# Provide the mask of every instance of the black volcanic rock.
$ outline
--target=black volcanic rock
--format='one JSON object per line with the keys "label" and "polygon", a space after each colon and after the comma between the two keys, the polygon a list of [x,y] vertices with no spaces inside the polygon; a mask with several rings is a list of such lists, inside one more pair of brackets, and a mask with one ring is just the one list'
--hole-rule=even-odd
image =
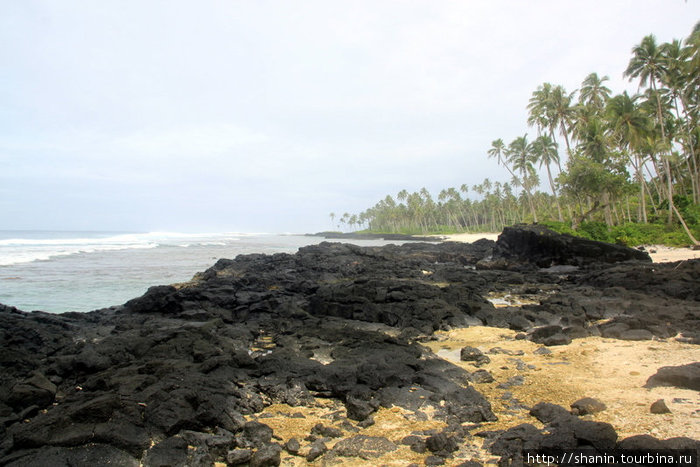
{"label": "black volcanic rock", "polygon": [[592,263],[613,263],[627,261],[636,261],[651,262],[649,255],[645,252],[627,247],[590,240],[565,234],[559,234],[543,226],[537,225],[519,225],[511,227],[505,227],[498,239],[495,250],[496,255],[512,260],[516,260],[534,264],[539,267],[546,268],[556,265],[570,265],[579,266]]}
{"label": "black volcanic rock", "polygon": [[667,386],[672,386],[696,390],[700,391],[700,362],[694,362],[687,365],[660,367],[657,372],[648,379],[644,387]]}
{"label": "black volcanic rock", "polygon": [[[518,246],[531,244],[533,229],[518,227],[505,232],[504,242],[406,244],[363,248],[346,244],[323,243],[302,248],[296,254],[242,255],[232,260],[221,260],[186,284],[151,287],[144,295],[119,306],[82,314],[27,313],[0,304],[0,465],[145,465],[168,464],[205,465],[228,461],[263,465],[279,463],[281,447],[264,420],[250,421],[270,403],[312,406],[316,397],[329,398],[344,406],[349,423],[362,427],[373,423],[373,413],[382,407],[398,406],[417,418],[429,413],[451,425],[496,420],[489,402],[468,381],[481,380],[427,350],[420,342],[436,331],[477,324],[517,328],[542,341],[563,335],[564,340],[601,332],[618,336],[635,329],[634,338],[682,336],[692,341],[700,328],[697,288],[700,261],[672,265],[636,263],[595,263],[594,256],[582,256],[580,243],[559,239],[555,256],[536,248],[515,254]],[[524,446],[562,443],[607,446],[616,441],[610,427],[590,424],[552,407],[538,406],[532,409],[543,422],[558,428],[547,433],[525,426],[508,430],[495,449],[505,453]],[[397,448],[389,439],[357,436],[343,440],[321,455],[372,458]],[[491,292],[516,290],[534,297],[533,303],[517,309],[497,309],[485,297]],[[582,266],[565,274],[537,270],[534,265],[553,260]],[[499,253],[513,268],[476,270],[477,263]],[[610,251],[607,259],[633,259]],[[430,443],[435,449],[444,444],[439,436]]]}

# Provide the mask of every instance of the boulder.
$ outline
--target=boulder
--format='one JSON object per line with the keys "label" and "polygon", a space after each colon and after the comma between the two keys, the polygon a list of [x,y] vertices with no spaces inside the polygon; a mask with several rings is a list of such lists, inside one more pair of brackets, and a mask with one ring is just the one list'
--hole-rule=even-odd
{"label": "boulder", "polygon": [[668,386],[672,386],[689,389],[700,390],[700,361],[680,366],[669,366],[659,368],[656,373],[647,380],[645,387]]}
{"label": "boulder", "polygon": [[623,246],[590,240],[565,234],[560,234],[540,225],[528,225],[521,224],[509,227],[505,227],[499,236],[493,254],[514,261],[533,264],[538,267],[547,268],[556,265],[568,265],[579,266],[595,263],[614,263],[628,261],[652,262],[650,256],[645,252]]}
{"label": "boulder", "polygon": [[650,412],[654,414],[658,414],[671,413],[671,411],[668,407],[663,399],[660,399],[651,404],[650,408]]}
{"label": "boulder", "polygon": [[589,397],[585,397],[578,400],[571,404],[572,412],[578,415],[585,415],[597,413],[602,411],[607,408],[605,404],[599,400],[594,398]]}
{"label": "boulder", "polygon": [[488,356],[484,355],[482,351],[473,347],[467,346],[460,350],[460,361],[472,362],[474,365],[479,366],[489,363],[491,361]]}

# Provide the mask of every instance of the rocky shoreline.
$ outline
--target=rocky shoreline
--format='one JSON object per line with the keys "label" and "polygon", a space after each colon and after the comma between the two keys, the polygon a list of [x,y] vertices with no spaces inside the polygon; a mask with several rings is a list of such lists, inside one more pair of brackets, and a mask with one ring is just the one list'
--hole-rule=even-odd
{"label": "rocky shoreline", "polygon": [[[556,234],[536,225],[506,228],[497,241],[422,243],[363,248],[348,244],[327,243],[301,248],[297,254],[247,255],[220,261],[185,284],[153,287],[143,296],[116,307],[85,313],[27,313],[0,304],[0,441],[0,465],[147,465],[408,465],[519,465],[523,449],[590,447],[607,448],[657,447],[698,449],[700,442],[691,438],[699,414],[695,413],[688,435],[656,439],[643,432],[621,438],[613,425],[588,413],[589,400],[568,408],[543,400],[518,400],[517,389],[540,362],[528,357],[571,347],[587,339],[612,339],[616,342],[659,342],[687,346],[689,356],[700,342],[700,260],[653,265],[645,252]],[[700,391],[700,363],[689,361],[673,366],[659,365],[645,384],[649,387],[665,386]],[[450,333],[481,326],[503,330],[502,346],[483,351],[466,338],[457,349],[459,357],[441,355]],[[516,395],[495,400],[490,387]],[[527,342],[523,350],[509,346]]]}

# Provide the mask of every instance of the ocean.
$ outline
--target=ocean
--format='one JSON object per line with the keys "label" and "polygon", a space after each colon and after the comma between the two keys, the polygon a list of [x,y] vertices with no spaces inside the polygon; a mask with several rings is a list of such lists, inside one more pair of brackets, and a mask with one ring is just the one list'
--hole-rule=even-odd
{"label": "ocean", "polygon": [[[210,267],[220,258],[234,258],[239,254],[262,253],[294,253],[301,247],[322,242],[323,238],[300,235],[253,233],[186,233],[164,232],[134,233],[126,232],[0,231],[0,303],[28,311],[38,310],[54,313],[73,311],[84,312],[120,304],[143,294],[149,286],[189,281],[194,274]],[[397,243],[378,240],[352,240],[351,243],[363,246],[373,246]]]}

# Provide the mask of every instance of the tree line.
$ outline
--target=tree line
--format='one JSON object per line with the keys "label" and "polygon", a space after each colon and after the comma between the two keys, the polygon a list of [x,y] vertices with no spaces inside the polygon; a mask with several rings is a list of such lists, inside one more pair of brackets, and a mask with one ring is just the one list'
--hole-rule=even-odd
{"label": "tree line", "polygon": [[[544,83],[533,92],[528,104],[528,126],[536,131],[532,138],[527,133],[507,143],[498,137],[484,153],[504,168],[509,178],[506,182],[486,180],[477,185],[442,189],[436,198],[424,188],[416,192],[401,191],[394,197],[388,195],[374,206],[358,214],[343,214],[337,220],[353,229],[365,228],[372,231],[415,233],[499,230],[505,226],[520,222],[549,222],[567,225],[575,231],[584,223],[594,221],[610,227],[626,224],[661,224],[682,229],[693,243],[698,244],[693,231],[700,225],[700,44],[700,22],[686,39],[659,44],[654,35],[645,36],[633,49],[624,76],[639,85],[638,92],[615,94],[606,86],[607,77],[592,73],[585,77],[579,89],[569,92],[563,86]],[[538,172],[547,175],[543,184]],[[331,212],[332,222],[338,216]]]}

